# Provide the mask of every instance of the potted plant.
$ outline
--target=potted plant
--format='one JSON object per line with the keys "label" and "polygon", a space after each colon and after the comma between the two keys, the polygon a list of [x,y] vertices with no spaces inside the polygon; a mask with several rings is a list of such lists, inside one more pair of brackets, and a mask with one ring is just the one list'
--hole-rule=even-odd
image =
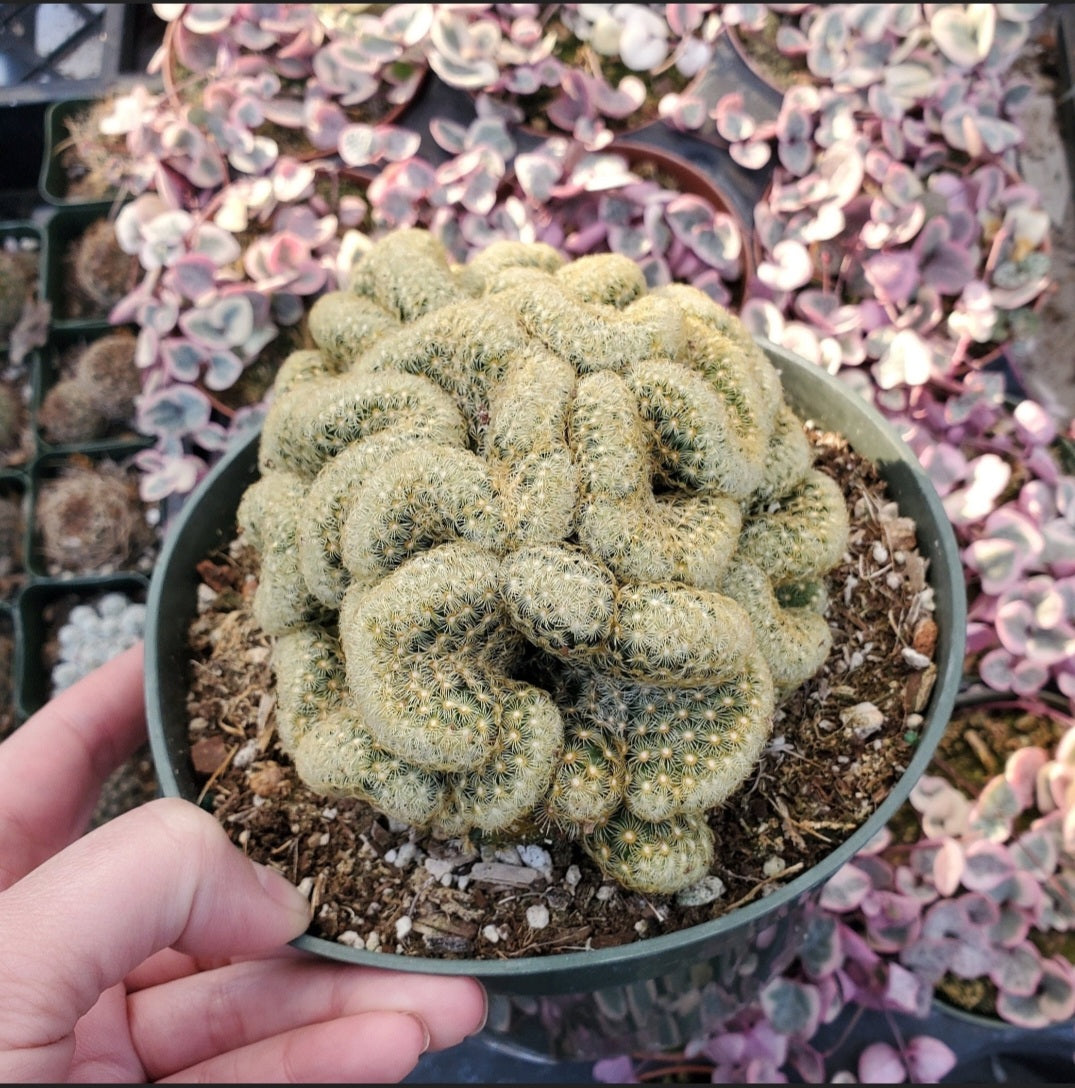
{"label": "potted plant", "polygon": [[[498,475],[497,496],[514,493],[520,505],[504,505],[509,522],[498,524],[498,499],[483,503],[460,521],[450,518],[434,529],[413,558],[390,572],[377,571],[382,546],[363,544],[362,533],[376,522],[391,532],[392,516],[349,519],[342,535],[331,505],[336,501],[331,483],[322,496],[329,502],[325,518],[308,521],[337,536],[347,555],[348,571],[363,571],[372,562],[374,572],[369,597],[361,592],[363,577],[355,572],[356,592],[345,601],[365,601],[371,608],[381,601],[390,611],[394,600],[406,600],[404,581],[414,575],[436,579],[456,563],[478,563],[495,552],[507,532],[520,542],[531,533],[534,543],[505,552],[504,604],[511,612],[513,629],[526,633],[528,644],[543,648],[523,657],[530,662],[521,670],[527,679],[521,688],[504,676],[504,657],[478,658],[464,673],[479,684],[451,697],[436,714],[452,721],[481,721],[481,683],[500,684],[498,691],[528,692],[542,709],[553,691],[573,730],[566,744],[549,733],[507,761],[515,777],[513,789],[496,784],[499,769],[488,782],[414,771],[415,761],[443,760],[443,755],[424,755],[420,746],[424,731],[396,733],[391,745],[405,745],[409,755],[384,766],[384,773],[366,774],[359,792],[402,784],[402,792],[380,793],[388,818],[363,810],[363,816],[347,806],[366,802],[344,797],[328,803],[315,787],[311,810],[315,822],[299,837],[312,848],[331,841],[338,830],[352,845],[351,857],[363,874],[377,873],[378,897],[357,912],[345,902],[330,903],[324,876],[319,871],[293,872],[319,901],[318,921],[334,939],[310,932],[298,944],[315,952],[356,963],[386,964],[400,969],[473,974],[484,980],[494,995],[490,1027],[516,1040],[558,1054],[607,1054],[618,1045],[667,1039],[665,1046],[687,1037],[727,1006],[740,1006],[794,956],[800,940],[804,909],[816,897],[822,883],[877,832],[900,804],[924,769],[949,715],[962,660],[963,585],[946,518],[915,459],[874,410],[849,393],[836,380],[771,344],[763,356],[730,315],[699,291],[675,287],[648,292],[636,266],[610,255],[568,263],[548,247],[517,245],[484,250],[461,268],[451,272],[442,249],[420,230],[391,235],[374,244],[353,271],[352,292],[327,294],[310,313],[310,328],[318,350],[295,352],[279,374],[272,408],[259,438],[237,448],[211,472],[175,520],[151,584],[147,633],[147,692],[152,746],[163,793],[210,802],[248,851],[262,849],[261,834],[239,826],[246,819],[274,812],[274,802],[287,796],[293,820],[305,789],[288,769],[292,757],[270,744],[273,727],[292,744],[296,764],[305,768],[305,775],[337,795],[348,791],[334,769],[334,745],[322,746],[330,718],[308,735],[287,716],[313,700],[343,689],[331,649],[312,672],[288,673],[282,648],[272,651],[264,634],[254,634],[254,643],[233,642],[231,664],[204,671],[232,675],[244,669],[246,698],[265,689],[259,684],[250,685],[250,670],[259,661],[267,668],[271,653],[282,671],[275,712],[270,702],[249,706],[243,737],[234,744],[226,735],[214,735],[208,719],[215,717],[215,706],[204,691],[194,701],[200,708],[193,723],[188,712],[188,663],[196,628],[203,634],[226,613],[233,634],[240,629],[256,632],[261,624],[282,634],[273,636],[278,646],[301,644],[304,629],[293,627],[296,615],[329,616],[337,612],[328,602],[338,601],[347,577],[330,534],[328,551],[314,545],[308,574],[297,580],[298,556],[287,540],[295,541],[295,503],[274,501],[274,489],[313,473],[310,459],[341,457],[347,440],[342,438],[366,413],[341,418],[322,433],[312,419],[309,427],[290,412],[300,403],[315,404],[319,387],[329,396],[334,383],[349,381],[325,372],[345,366],[367,336],[375,341],[353,374],[364,389],[408,388],[410,396],[431,398],[416,418],[422,433],[437,427],[441,448],[419,442],[403,461],[382,463],[382,445],[412,442],[387,432],[372,443],[355,445],[345,456],[374,457],[363,472],[388,473],[441,449],[427,469],[435,473],[440,459],[470,474],[482,494],[482,461],[475,451],[485,451],[486,461]],[[868,459],[882,476],[896,507],[877,505],[888,513],[886,525],[868,539],[856,524],[849,544],[880,572],[894,553],[908,566],[905,580],[890,569],[870,584],[876,593],[896,586],[917,595],[918,608],[928,599],[936,610],[913,617],[919,637],[934,640],[917,651],[910,645],[913,635],[908,629],[906,646],[893,645],[893,676],[881,675],[886,697],[894,700],[895,733],[885,742],[879,734],[886,713],[865,699],[851,702],[855,687],[841,686],[846,701],[817,727],[815,744],[836,746],[843,753],[849,743],[862,753],[854,765],[838,763],[847,776],[883,766],[886,777],[876,796],[853,801],[856,818],[813,827],[819,833],[812,856],[801,826],[783,798],[785,823],[778,811],[769,811],[750,840],[750,852],[763,851],[757,877],[736,898],[724,897],[723,879],[734,880],[733,872],[718,864],[713,872],[707,846],[708,831],[698,821],[675,815],[680,799],[698,786],[694,773],[673,775],[673,782],[659,768],[653,776],[636,737],[629,774],[616,770],[625,756],[617,740],[605,738],[604,746],[586,723],[593,714],[620,713],[613,708],[641,682],[642,689],[663,692],[659,699],[674,701],[690,688],[690,677],[702,676],[716,658],[684,650],[685,657],[674,665],[659,654],[646,666],[636,659],[622,635],[602,634],[600,598],[609,584],[601,573],[603,563],[621,572],[616,578],[645,587],[662,550],[648,552],[640,545],[613,546],[594,520],[602,512],[615,521],[621,502],[641,504],[636,512],[644,520],[678,500],[653,494],[647,472],[630,469],[630,450],[648,449],[647,432],[660,444],[660,402],[655,388],[647,402],[655,431],[628,430],[622,439],[599,441],[597,431],[604,396],[623,398],[623,412],[615,418],[629,419],[634,396],[612,370],[601,368],[598,342],[580,356],[573,337],[586,337],[584,329],[572,331],[569,314],[585,298],[611,299],[587,311],[593,320],[609,320],[618,325],[620,313],[644,322],[646,313],[665,314],[664,334],[674,343],[679,321],[693,329],[701,344],[724,343],[725,358],[751,359],[767,393],[745,392],[752,383],[740,369],[728,392],[748,412],[769,397],[781,397],[800,415],[815,420],[848,441],[858,457]],[[532,329],[532,345],[552,340],[562,357],[548,356],[551,374],[561,374],[568,398],[539,395],[535,402],[525,371],[525,356],[518,363],[519,381],[498,380],[496,354],[483,356],[482,371],[441,367],[428,345],[439,341],[432,328],[439,320],[480,321],[493,311],[492,327]],[[796,596],[788,583],[782,599],[802,625],[781,653],[768,641],[768,668],[785,695],[814,670],[828,643],[817,622],[825,598],[802,586]],[[783,779],[794,781],[797,762],[812,759],[794,730],[797,722],[811,716],[802,702],[768,741],[746,740],[750,712],[733,728],[729,743],[746,743],[753,750],[736,779],[743,786],[763,750],[768,784],[757,779],[744,787],[765,797]],[[433,913],[407,909],[406,900],[378,926],[369,920],[385,911],[390,878],[414,863],[419,847],[400,812],[415,813],[414,805],[431,805],[438,812],[443,838],[420,839],[425,860],[411,875],[411,886],[425,888],[427,896],[440,889]],[[712,604],[712,594],[691,589],[678,578],[719,586],[747,602],[742,609],[761,607],[743,588],[748,582],[760,591],[768,576],[752,574],[748,563],[733,580],[718,573],[720,560],[709,571],[668,568],[672,581],[652,583],[668,594],[672,614],[690,601],[692,608]],[[529,502],[576,494],[569,482],[577,459],[592,493],[587,508],[592,529],[580,529],[578,539],[570,527],[573,498],[548,506],[548,514],[529,520],[525,514]],[[545,603],[541,585],[573,584],[578,593],[598,595],[578,606],[596,627],[589,637],[564,626],[553,597]],[[554,920],[585,908],[595,919],[631,919],[603,932],[588,931],[590,946],[571,950],[571,944],[586,944],[585,934],[562,932],[542,953],[541,934]],[[267,550],[253,579],[242,570],[232,546],[238,516]],[[569,865],[562,850],[569,847],[547,836],[555,820],[569,820],[580,812],[583,826],[576,824],[574,835],[588,845]],[[564,757],[552,793],[544,793],[552,779],[525,776],[544,743]],[[552,412],[546,443],[535,446],[514,421],[540,401],[540,420]],[[572,406],[577,437],[593,431],[593,438],[573,456],[565,445],[556,414]],[[480,791],[481,802],[462,808],[439,792],[438,781]],[[870,648],[855,656],[851,645],[840,646],[836,668],[847,678],[864,664]],[[674,826],[674,840],[650,850],[638,833],[658,826]],[[838,595],[846,609],[865,609],[864,589],[845,585]],[[515,919],[513,931],[492,922],[481,924],[482,911],[503,908]],[[377,495],[408,484],[403,480],[377,479],[363,501],[377,505]],[[508,829],[537,805],[538,824],[523,822],[523,848],[516,847]],[[653,599],[644,593],[618,623],[639,622]],[[603,675],[611,685],[606,701],[585,694],[585,684]],[[463,610],[468,617],[479,617],[497,594],[481,593]],[[639,822],[622,807],[610,815],[605,802],[625,806],[628,789],[633,803],[650,815]],[[691,455],[692,469],[673,469],[668,461],[666,487],[683,492],[674,472],[706,472]],[[226,778],[233,771],[262,799],[240,801],[234,781]],[[363,651],[354,651],[346,684],[361,683]],[[596,654],[593,661],[607,662],[595,674],[577,671],[573,662]],[[359,629],[374,638],[394,619],[361,621]],[[301,695],[301,675],[320,674],[326,685]],[[532,477],[523,466],[536,456],[553,475]],[[726,478],[719,486],[748,493],[760,485]],[[566,562],[568,567],[551,582],[542,581],[550,563]],[[592,774],[608,776],[602,786],[587,786],[591,771],[576,775],[573,768],[593,768]],[[475,820],[486,826],[477,843],[464,833]],[[795,458],[771,457],[796,479]],[[578,357],[589,370],[581,379],[565,358]],[[436,380],[406,372],[415,358]],[[619,489],[618,502],[601,502],[601,487]],[[706,629],[700,613],[689,644],[696,645]],[[539,306],[561,307],[557,322],[548,322]],[[319,455],[298,436],[305,433],[324,444]],[[900,770],[892,772],[892,759],[878,753],[900,751]],[[491,284],[490,293],[477,305],[465,303]],[[741,809],[723,810],[729,831]],[[858,519],[866,519],[870,500],[855,505]],[[449,522],[459,525],[470,544],[460,544]],[[199,617],[198,598],[218,604]],[[401,316],[413,319],[402,330],[388,333]],[[931,593],[924,595],[923,564],[928,564]],[[720,721],[716,706],[700,694],[698,706],[710,708]],[[317,584],[320,604],[306,598],[310,585]],[[823,503],[825,525],[839,507]],[[713,397],[684,377],[695,393],[682,395]],[[796,864],[793,852],[813,857],[811,864]],[[412,825],[429,822],[430,811],[412,817]],[[732,687],[722,689],[720,700],[736,701]],[[555,887],[543,873],[562,868]],[[519,636],[509,636],[503,648],[510,655]],[[473,884],[477,899],[464,902],[463,893]],[[783,638],[767,621],[762,622],[772,639]],[[921,552],[912,562],[916,525]],[[456,666],[432,665],[434,678],[444,666],[456,676]],[[427,549],[447,535],[445,550]],[[456,635],[447,634],[433,645],[448,645]],[[528,723],[531,711],[519,705],[518,713]],[[464,752],[471,733],[459,730]],[[756,526],[770,516],[755,509]],[[630,372],[639,383],[645,363]],[[917,714],[911,732],[904,715]],[[298,838],[285,848],[303,851]],[[854,676],[854,684],[866,680],[866,671]],[[398,943],[401,954],[392,956],[390,948]],[[401,265],[397,246],[408,255]],[[291,629],[299,644],[282,633]],[[563,268],[558,281],[550,269]],[[609,473],[599,472],[603,456]],[[204,645],[221,643],[212,635]],[[741,431],[748,443],[753,430]],[[515,893],[503,894],[508,881]]]}
{"label": "potted plant", "polygon": [[41,229],[33,222],[17,221],[0,222],[0,357],[5,357],[15,368],[23,368],[31,351],[45,342],[50,314],[48,305],[42,297],[42,260],[43,242]]}
{"label": "potted plant", "polygon": [[131,162],[121,108],[141,101],[138,122],[149,120],[154,99],[146,87],[95,99],[67,99],[50,103],[44,113],[44,150],[38,186],[42,199],[55,206],[114,200],[122,190],[132,187],[132,180],[126,176]]}
{"label": "potted plant", "polygon": [[659,119],[680,96],[703,97],[720,23],[716,5],[556,5],[545,5],[539,10],[460,7],[456,5],[435,5],[427,45],[430,66],[440,79],[505,112],[511,119],[540,134],[568,133],[591,149],[605,146],[615,135],[639,129]]}

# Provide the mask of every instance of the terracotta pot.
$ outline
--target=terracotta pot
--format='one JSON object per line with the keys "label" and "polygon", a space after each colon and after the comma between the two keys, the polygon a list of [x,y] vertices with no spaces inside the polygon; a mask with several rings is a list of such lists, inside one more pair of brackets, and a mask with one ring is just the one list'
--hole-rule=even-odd
{"label": "terracotta pot", "polygon": [[[703,198],[717,210],[732,217],[742,241],[741,260],[743,273],[732,286],[732,307],[737,313],[742,304],[747,285],[754,276],[756,265],[751,239],[753,232],[738,210],[734,199],[716,177],[696,166],[682,155],[639,139],[614,141],[608,150],[622,155],[633,170],[649,165],[673,179],[675,190]],[[688,146],[685,139],[682,146]]]}

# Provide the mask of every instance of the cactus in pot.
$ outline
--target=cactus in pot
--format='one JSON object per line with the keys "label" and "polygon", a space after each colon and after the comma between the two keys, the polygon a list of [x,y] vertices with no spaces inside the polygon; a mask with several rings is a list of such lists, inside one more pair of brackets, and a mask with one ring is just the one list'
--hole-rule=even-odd
{"label": "cactus in pot", "polygon": [[706,875],[717,849],[705,815],[745,782],[767,742],[774,706],[820,667],[831,645],[822,583],[845,549],[849,517],[838,485],[813,467],[804,427],[784,401],[778,374],[735,317],[695,288],[673,285],[650,290],[633,262],[612,254],[567,261],[542,244],[497,242],[459,267],[425,231],[403,229],[371,245],[355,266],[350,288],[323,296],[309,314],[316,349],[295,352],[280,369],[259,445],[260,479],[245,492],[237,517],[261,564],[254,616],[273,640],[278,732],[303,781],[319,794],[363,797],[391,817],[445,833],[507,835],[536,823],[575,837],[606,876],[641,892],[674,893]]}

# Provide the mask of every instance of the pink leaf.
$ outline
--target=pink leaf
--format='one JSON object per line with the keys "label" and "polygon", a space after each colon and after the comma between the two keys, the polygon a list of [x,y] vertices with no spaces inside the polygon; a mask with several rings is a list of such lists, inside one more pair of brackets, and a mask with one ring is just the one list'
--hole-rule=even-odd
{"label": "pink leaf", "polygon": [[888,1084],[903,1083],[906,1079],[907,1071],[898,1053],[891,1045],[881,1042],[875,1042],[866,1047],[860,1056],[858,1064],[859,1081],[863,1083]]}
{"label": "pink leaf", "polygon": [[967,847],[965,867],[962,879],[964,886],[973,891],[989,892],[1009,878],[1014,873],[1014,866],[1008,851],[998,844],[990,841],[977,841]]}
{"label": "pink leaf", "polygon": [[955,1067],[956,1056],[952,1049],[943,1042],[930,1036],[920,1035],[908,1040],[905,1051],[912,1083],[937,1083]]}
{"label": "pink leaf", "polygon": [[852,863],[848,863],[836,872],[825,885],[821,893],[820,904],[824,909],[840,912],[852,910],[859,906],[873,888],[867,875]]}
{"label": "pink leaf", "polygon": [[934,858],[932,875],[935,885],[941,894],[947,896],[953,895],[959,885],[964,868],[963,850],[954,839],[948,838],[943,841]]}
{"label": "pink leaf", "polygon": [[1009,756],[1005,765],[1004,775],[1018,797],[1020,803],[1024,808],[1030,806],[1034,798],[1036,781],[1040,770],[1047,764],[1049,757],[1044,749],[1036,746],[1027,746],[1016,751]]}

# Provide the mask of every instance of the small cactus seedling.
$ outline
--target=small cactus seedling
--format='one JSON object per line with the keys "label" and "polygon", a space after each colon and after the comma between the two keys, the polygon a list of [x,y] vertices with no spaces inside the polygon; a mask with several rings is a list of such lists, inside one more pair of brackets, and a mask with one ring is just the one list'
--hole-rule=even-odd
{"label": "small cactus seedling", "polygon": [[[44,396],[37,417],[38,426],[47,441],[56,444],[67,444],[94,440],[107,433],[111,424],[133,422],[136,398],[140,391],[140,373],[135,362],[135,336],[128,331],[122,330],[102,337],[75,350],[73,372],[57,381]],[[65,362],[62,369],[70,369],[70,364]]]}
{"label": "small cactus seedling", "polygon": [[673,893],[701,879],[713,864],[715,843],[705,815],[746,781],[767,743],[776,702],[818,671],[831,647],[823,579],[844,553],[850,521],[839,486],[813,466],[804,428],[785,401],[777,372],[737,319],[699,290],[679,284],[650,290],[633,262],[612,254],[566,262],[543,246],[497,242],[461,267],[424,231],[404,229],[374,243],[356,264],[349,291],[326,296],[310,313],[315,350],[298,352],[282,367],[260,441],[261,478],[243,496],[238,522],[261,558],[254,617],[274,641],[278,733],[301,778],[317,793],[363,797],[392,817],[447,834],[508,833],[537,823],[575,837],[607,877],[642,892]]}
{"label": "small cactus seedling", "polygon": [[135,399],[141,391],[140,372],[135,361],[136,338],[129,330],[119,330],[99,338],[86,346],[78,355],[74,376],[84,389],[87,401],[109,422],[128,422],[133,418]]}
{"label": "small cactus seedling", "polygon": [[113,591],[72,607],[63,626],[57,632],[58,657],[51,671],[52,692],[56,693],[70,686],[141,639],[144,633],[145,605],[120,592]]}
{"label": "small cactus seedling", "polygon": [[0,249],[0,337],[6,338],[19,319],[32,288],[25,265],[17,254]]}
{"label": "small cactus seedling", "polygon": [[71,263],[75,289],[99,312],[107,312],[135,285],[141,269],[137,256],[123,251],[116,237],[114,224],[109,219],[99,219],[92,222],[75,243]]}
{"label": "small cactus seedling", "polygon": [[0,382],[0,454],[8,454],[20,445],[22,438],[22,424],[24,416],[24,407],[18,392],[11,383]]}
{"label": "small cactus seedling", "polygon": [[73,459],[55,478],[43,479],[37,499],[34,519],[42,553],[50,572],[108,573],[133,563],[151,542],[153,534],[138,496],[137,485],[114,462],[85,463],[80,459]]}
{"label": "small cactus seedling", "polygon": [[23,521],[21,497],[17,494],[0,494],[0,577],[6,578],[21,568]]}
{"label": "small cactus seedling", "polygon": [[99,438],[106,432],[107,421],[86,395],[87,389],[84,383],[73,377],[62,379],[51,387],[43,399],[37,414],[37,424],[45,439],[51,444],[71,444],[85,442]]}

